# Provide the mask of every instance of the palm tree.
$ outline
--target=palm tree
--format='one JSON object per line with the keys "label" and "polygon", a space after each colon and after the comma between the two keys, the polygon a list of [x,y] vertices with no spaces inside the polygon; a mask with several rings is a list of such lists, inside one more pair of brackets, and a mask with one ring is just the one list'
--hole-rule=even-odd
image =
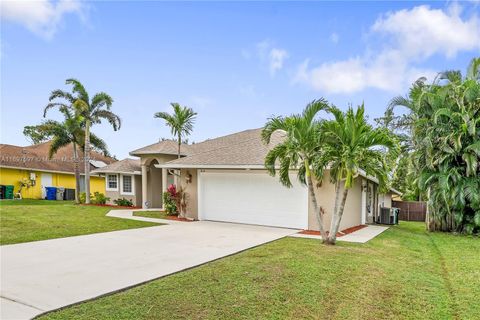
{"label": "palm tree", "polygon": [[[51,140],[49,151],[49,160],[61,148],[71,144],[73,153],[74,169],[76,187],[75,190],[75,202],[79,204],[80,176],[79,166],[78,147],[84,150],[84,130],[82,127],[83,123],[80,117],[74,115],[66,108],[60,108],[61,112],[65,116],[65,120],[62,122],[51,120],[43,121],[40,125],[32,126],[26,126],[24,129],[24,134],[32,139],[36,143],[40,143],[44,141]],[[108,153],[105,142],[93,134],[92,135],[92,144],[95,148],[104,152],[104,153]]]}
{"label": "palm tree", "polygon": [[333,115],[335,119],[322,122],[321,129],[323,139],[318,162],[322,167],[330,169],[330,181],[335,184],[336,195],[334,208],[327,244],[335,244],[337,231],[338,232],[349,190],[358,176],[363,171],[368,175],[376,177],[379,181],[380,189],[386,190],[388,175],[387,157],[398,154],[398,144],[396,138],[385,128],[374,128],[366,121],[364,113],[364,105],[360,105],[355,112],[350,106],[345,113],[333,106],[329,110]]}
{"label": "palm tree", "polygon": [[316,114],[322,110],[328,110],[329,106],[326,100],[321,99],[313,101],[307,105],[302,114],[295,114],[288,117],[273,117],[267,122],[262,131],[262,139],[264,143],[269,144],[274,134],[279,133],[284,135],[284,140],[272,148],[268,153],[265,160],[265,166],[270,175],[275,176],[277,172],[277,165],[279,166],[278,171],[280,182],[287,187],[291,187],[290,172],[293,169],[297,174],[297,178],[302,184],[307,186],[310,194],[309,198],[316,215],[322,239],[325,241],[327,237],[323,221],[322,213],[322,209],[318,204],[317,196],[314,189],[314,180],[319,183],[322,181],[324,168],[318,162],[318,156],[320,152],[322,143],[321,125],[319,121],[315,120]]}
{"label": "palm tree", "polygon": [[480,58],[473,58],[464,77],[460,71],[447,71],[439,73],[432,84],[426,84],[425,79],[420,79],[413,85],[407,98],[393,98],[390,107],[405,106],[410,112],[405,116],[410,120],[403,125],[409,130],[412,147],[413,174],[418,177],[418,186],[428,193],[428,207],[426,225],[429,230],[456,231],[470,233],[480,229],[480,178],[480,109]]}
{"label": "palm tree", "polygon": [[188,137],[193,129],[193,125],[195,121],[197,114],[194,110],[185,106],[181,106],[177,103],[170,103],[174,111],[172,115],[166,112],[158,112],[154,114],[154,118],[159,118],[165,120],[166,125],[170,127],[172,135],[173,135],[177,138],[178,150],[178,157],[179,159],[181,154],[180,150],[182,142],[182,138]]}
{"label": "palm tree", "polygon": [[[65,100],[74,111],[74,112],[83,118],[85,135],[84,154],[85,176],[85,183],[86,203],[90,204],[90,161],[91,135],[90,133],[91,125],[101,123],[102,120],[107,120],[116,132],[121,127],[121,118],[110,110],[113,100],[107,93],[103,92],[97,93],[90,99],[87,91],[80,81],[73,79],[67,79],[66,84],[72,84],[72,93],[66,92],[62,90],[57,90],[53,91],[50,97],[50,102],[45,109],[44,116],[49,108],[66,106]],[[51,102],[57,99],[62,99],[62,102]]]}

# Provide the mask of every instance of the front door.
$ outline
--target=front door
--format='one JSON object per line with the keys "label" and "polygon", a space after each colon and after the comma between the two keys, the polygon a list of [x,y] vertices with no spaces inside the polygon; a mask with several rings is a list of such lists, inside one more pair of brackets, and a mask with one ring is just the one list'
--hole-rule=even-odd
{"label": "front door", "polygon": [[45,199],[46,197],[46,187],[51,187],[53,183],[52,174],[50,173],[42,173],[41,176],[41,183],[42,195],[42,199]]}

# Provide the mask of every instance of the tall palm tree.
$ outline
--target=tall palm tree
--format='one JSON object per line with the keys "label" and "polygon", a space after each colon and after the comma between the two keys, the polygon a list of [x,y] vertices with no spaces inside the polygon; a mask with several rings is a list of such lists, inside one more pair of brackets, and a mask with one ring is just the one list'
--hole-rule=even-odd
{"label": "tall palm tree", "polygon": [[[90,100],[88,93],[82,83],[75,79],[67,79],[66,84],[72,84],[72,93],[61,90],[57,90],[53,91],[50,97],[50,102],[45,109],[44,114],[51,108],[60,106],[64,106],[66,101],[73,110],[77,114],[83,118],[85,135],[84,154],[85,176],[85,183],[86,203],[90,204],[90,164],[91,136],[90,132],[92,124],[99,124],[103,120],[107,120],[116,132],[121,126],[121,121],[120,117],[111,111],[113,100],[107,93],[103,92],[96,93]],[[56,100],[61,98],[61,102],[51,102]]]}
{"label": "tall palm tree", "polygon": [[158,112],[154,114],[154,118],[159,118],[165,120],[166,125],[170,127],[172,135],[173,135],[177,138],[178,150],[178,158],[180,158],[181,152],[180,147],[181,149],[182,139],[186,137],[191,133],[197,114],[191,108],[184,106],[183,107],[177,103],[171,103],[174,113],[170,114],[166,112]]}
{"label": "tall palm tree", "polygon": [[335,119],[322,122],[321,127],[323,138],[319,160],[320,166],[330,169],[330,181],[335,184],[336,195],[334,208],[327,244],[335,244],[336,237],[344,210],[349,190],[354,184],[355,180],[363,170],[367,174],[377,178],[381,189],[386,190],[388,175],[387,157],[397,155],[399,150],[397,139],[385,128],[373,128],[366,120],[364,113],[364,105],[360,105],[355,112],[350,106],[345,113],[333,106],[329,110],[333,115]]}
{"label": "tall palm tree", "polygon": [[307,105],[302,114],[295,114],[288,117],[276,117],[269,119],[262,131],[262,139],[264,143],[269,144],[274,134],[279,133],[284,135],[284,140],[272,148],[268,153],[265,160],[265,166],[268,172],[274,177],[277,172],[277,165],[279,166],[278,171],[280,182],[287,187],[291,187],[290,173],[293,169],[297,174],[297,178],[302,184],[307,186],[310,194],[309,198],[316,215],[321,235],[324,241],[328,238],[323,221],[322,213],[322,209],[318,204],[317,196],[314,189],[314,180],[319,183],[322,181],[324,168],[318,163],[318,156],[320,153],[322,142],[321,126],[319,121],[315,119],[316,115],[322,110],[328,110],[329,106],[326,100],[320,99],[313,101]]}
{"label": "tall palm tree", "polygon": [[[75,202],[79,204],[80,176],[79,166],[78,147],[84,150],[84,134],[83,123],[80,117],[74,115],[66,108],[60,108],[61,111],[65,118],[63,122],[60,122],[52,120],[43,121],[40,125],[30,126],[26,126],[23,133],[37,143],[51,140],[48,156],[50,160],[56,152],[61,148],[71,144],[72,146],[75,178]],[[105,142],[93,134],[92,135],[92,145],[98,150],[108,153]]]}

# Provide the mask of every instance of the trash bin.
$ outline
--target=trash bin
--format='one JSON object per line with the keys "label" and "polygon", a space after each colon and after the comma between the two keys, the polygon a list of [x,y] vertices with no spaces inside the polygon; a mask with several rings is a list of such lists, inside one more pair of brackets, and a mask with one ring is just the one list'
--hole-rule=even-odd
{"label": "trash bin", "polygon": [[49,200],[56,200],[56,187],[45,187],[46,189],[46,199]]}
{"label": "trash bin", "polygon": [[64,198],[65,188],[63,187],[57,187],[56,194],[56,200],[63,200]]}
{"label": "trash bin", "polygon": [[5,187],[4,185],[0,185],[0,199],[5,199]]}
{"label": "trash bin", "polygon": [[14,186],[12,185],[6,185],[5,188],[5,192],[4,199],[13,199],[14,197]]}
{"label": "trash bin", "polygon": [[75,200],[75,189],[71,189],[67,188],[65,190],[63,199],[66,200]]}

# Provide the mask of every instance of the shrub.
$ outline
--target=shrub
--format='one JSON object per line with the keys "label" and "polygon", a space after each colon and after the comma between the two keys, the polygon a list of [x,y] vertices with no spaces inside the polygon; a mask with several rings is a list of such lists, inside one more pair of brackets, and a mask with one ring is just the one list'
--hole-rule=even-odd
{"label": "shrub", "polygon": [[[98,192],[94,192],[94,194],[92,195],[90,195],[91,200],[91,204],[106,204],[110,199],[111,198],[107,197],[102,193]],[[86,201],[86,194],[85,192],[81,192],[79,196],[80,203],[84,204]]]}
{"label": "shrub", "polygon": [[178,213],[178,211],[176,203],[176,195],[177,197],[176,189],[174,185],[170,185],[167,190],[167,191],[163,193],[162,197],[165,211],[169,215],[174,215]]}
{"label": "shrub", "polygon": [[94,192],[93,197],[93,199],[91,199],[91,203],[96,204],[102,204],[102,205],[107,203],[110,199],[111,198],[107,197],[102,193],[98,192]]}
{"label": "shrub", "polygon": [[79,199],[80,203],[84,204],[86,201],[86,194],[85,192],[81,192],[79,195]]}
{"label": "shrub", "polygon": [[113,201],[116,205],[121,206],[129,207],[133,207],[133,201],[125,198],[120,198]]}

